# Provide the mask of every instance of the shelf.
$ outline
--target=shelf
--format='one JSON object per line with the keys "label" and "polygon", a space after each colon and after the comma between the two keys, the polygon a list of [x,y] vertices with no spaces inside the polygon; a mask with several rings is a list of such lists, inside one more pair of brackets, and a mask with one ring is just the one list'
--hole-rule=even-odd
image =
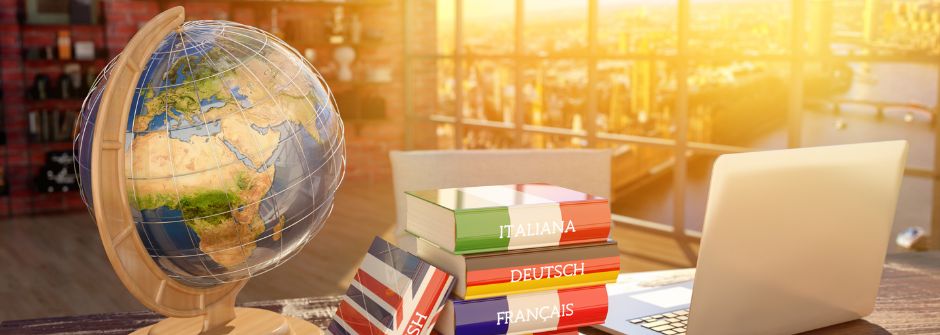
{"label": "shelf", "polygon": [[29,146],[33,148],[39,148],[44,149],[47,151],[54,151],[71,150],[73,146],[73,140],[64,140],[62,141],[36,142],[29,143]]}
{"label": "shelf", "polygon": [[32,100],[26,100],[25,102],[28,109],[43,108],[81,108],[84,101],[84,96],[83,98],[65,99],[54,99]]}
{"label": "shelf", "polygon": [[101,58],[90,60],[71,60],[49,59],[24,59],[23,61],[24,65],[33,66],[40,66],[63,65],[69,64],[92,65],[97,65],[106,63],[109,60]]}
{"label": "shelf", "polygon": [[95,29],[99,29],[104,30],[105,26],[104,24],[45,24],[25,23],[19,25],[22,30],[70,30]]}
{"label": "shelf", "polygon": [[286,5],[300,5],[323,6],[360,6],[364,7],[373,6],[380,6],[389,5],[393,2],[389,0],[282,0],[278,1],[266,0],[233,0],[234,4],[265,6]]}
{"label": "shelf", "polygon": [[[0,146],[0,158],[6,179],[8,194],[0,194],[0,216],[12,217],[60,212],[83,211],[85,207],[76,190],[49,193],[38,189],[37,174],[43,173],[42,169],[50,152],[74,150],[72,138],[56,141],[29,141],[38,137],[28,133],[28,112],[43,110],[77,111],[84,104],[85,95],[68,98],[30,99],[36,73],[46,73],[49,77],[48,93],[58,93],[58,75],[70,64],[78,64],[81,68],[83,79],[89,69],[102,70],[110,60],[107,47],[109,31],[105,21],[102,17],[93,24],[55,23],[50,24],[30,22],[23,20],[11,23],[16,28],[10,32],[19,35],[20,43],[6,53],[9,59],[20,61],[12,63],[22,75],[18,76],[5,76],[1,82],[10,90],[9,94],[17,94],[15,98],[7,97],[4,102],[14,105],[3,113],[10,115],[14,111],[25,109],[22,114],[14,113],[13,121],[4,125],[7,134],[15,134],[15,138],[8,139],[10,143]],[[59,31],[68,31],[72,41],[89,40],[95,44],[95,58],[84,60],[47,59],[38,56],[49,47],[56,49]],[[57,122],[52,134],[72,136],[63,132],[68,124]],[[23,12],[24,8],[22,1],[14,1],[11,10]]]}

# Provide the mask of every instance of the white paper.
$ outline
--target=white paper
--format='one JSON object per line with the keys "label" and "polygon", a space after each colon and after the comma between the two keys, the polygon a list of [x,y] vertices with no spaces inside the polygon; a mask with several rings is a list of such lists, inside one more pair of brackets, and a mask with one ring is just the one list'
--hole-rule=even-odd
{"label": "white paper", "polygon": [[631,295],[631,298],[657,306],[661,308],[670,308],[690,303],[691,299],[692,290],[684,287],[673,287],[667,289],[657,290]]}

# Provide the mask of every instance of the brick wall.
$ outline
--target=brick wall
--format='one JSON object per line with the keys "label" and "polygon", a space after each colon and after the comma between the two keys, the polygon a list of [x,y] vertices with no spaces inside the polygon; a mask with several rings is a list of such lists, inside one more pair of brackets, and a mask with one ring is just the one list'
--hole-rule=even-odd
{"label": "brick wall", "polygon": [[[11,194],[24,192],[25,184],[21,185],[11,182],[20,179],[29,179],[29,170],[22,168],[28,158],[25,154],[19,154],[26,143],[25,87],[24,80],[25,76],[20,55],[21,44],[20,37],[20,30],[17,20],[17,0],[0,0],[0,59],[1,73],[0,82],[2,86],[3,96],[2,100],[7,143],[0,151],[6,157],[5,172],[7,181],[10,185]],[[13,204],[13,196],[0,202],[0,213],[7,213],[10,208],[26,205],[22,203]],[[21,150],[10,149],[15,147]]]}
{"label": "brick wall", "polygon": [[[388,0],[381,4],[347,6],[346,15],[359,15],[364,35],[379,36],[356,47],[357,55],[354,71],[360,79],[370,69],[381,67],[391,70],[392,81],[387,83],[343,83],[335,79],[335,65],[332,61],[333,46],[323,42],[315,46],[318,56],[314,64],[324,75],[335,93],[356,88],[385,99],[385,119],[364,121],[346,120],[347,178],[351,180],[378,180],[390,177],[389,151],[403,148],[405,126],[403,69],[402,0]],[[46,150],[70,150],[71,143],[57,143],[53,145],[30,143],[28,139],[28,109],[35,107],[25,98],[33,76],[39,73],[49,74],[55,79],[61,70],[61,64],[54,62],[45,65],[41,62],[23,62],[23,48],[54,45],[56,32],[61,26],[24,28],[21,24],[23,0],[0,0],[0,83],[7,144],[0,147],[11,196],[0,196],[0,213],[10,213],[14,215],[83,208],[78,193],[38,194],[32,190],[34,177],[45,160]],[[270,31],[272,27],[270,11],[257,9],[269,5],[258,2],[204,1],[105,0],[101,7],[105,28],[73,26],[69,28],[73,40],[92,40],[112,57],[120,53],[128,41],[145,22],[168,6],[181,5],[187,8],[187,20],[208,19],[232,20]],[[303,36],[285,36],[287,40],[326,41],[325,23],[329,21],[335,5],[323,4],[283,4],[277,4],[279,25],[283,30],[300,23]],[[417,49],[434,50],[435,36],[434,23],[435,13],[433,0],[414,0],[414,12],[408,16],[414,22],[412,34],[419,43]],[[415,87],[423,93],[415,102],[415,107],[425,115],[436,108],[436,62],[420,64]],[[434,148],[434,123],[418,123],[416,127],[416,148]]]}

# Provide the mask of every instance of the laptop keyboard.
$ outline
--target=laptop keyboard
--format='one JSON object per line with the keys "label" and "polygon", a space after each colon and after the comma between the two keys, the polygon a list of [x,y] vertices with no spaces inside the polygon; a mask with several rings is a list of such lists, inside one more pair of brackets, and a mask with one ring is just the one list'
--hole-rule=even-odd
{"label": "laptop keyboard", "polygon": [[673,335],[686,334],[686,328],[688,316],[688,309],[676,311],[629,320],[629,322],[666,335]]}

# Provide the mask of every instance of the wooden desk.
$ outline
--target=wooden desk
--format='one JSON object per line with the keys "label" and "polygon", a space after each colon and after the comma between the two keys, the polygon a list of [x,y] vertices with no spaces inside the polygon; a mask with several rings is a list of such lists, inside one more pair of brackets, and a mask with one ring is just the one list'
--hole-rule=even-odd
{"label": "wooden desk", "polygon": [[[888,256],[874,313],[866,318],[813,331],[806,334],[940,334],[940,252],[910,253]],[[161,317],[149,312],[134,312],[12,321],[0,321],[0,334],[67,334],[78,332],[85,334],[126,334],[136,329],[157,322]],[[262,308],[305,319],[325,327],[339,300],[335,297],[320,297],[258,302],[246,306]],[[682,271],[662,271],[643,274],[647,279],[657,275],[670,277]],[[584,333],[597,334],[595,330],[585,329]]]}

